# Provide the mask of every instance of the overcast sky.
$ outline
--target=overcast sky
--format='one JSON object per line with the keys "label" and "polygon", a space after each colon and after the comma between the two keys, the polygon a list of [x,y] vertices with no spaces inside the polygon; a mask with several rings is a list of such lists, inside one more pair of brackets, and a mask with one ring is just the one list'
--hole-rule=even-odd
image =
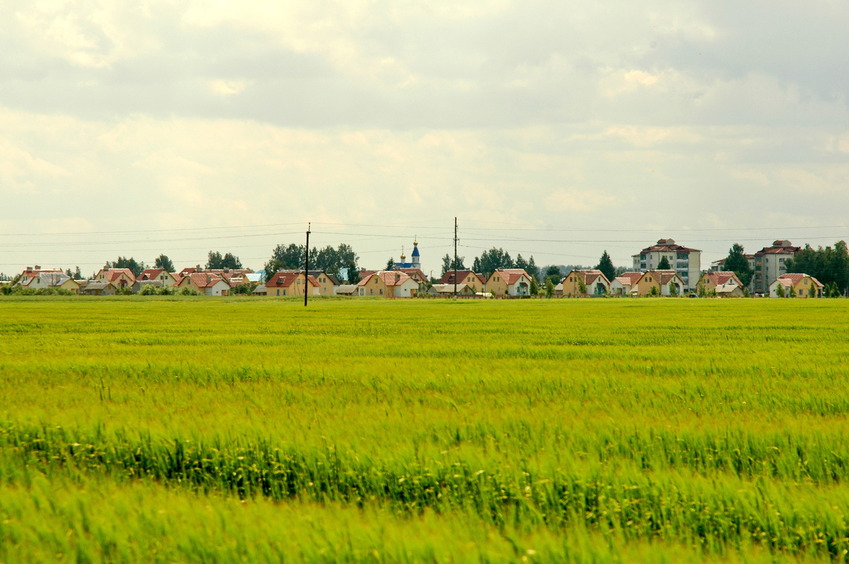
{"label": "overcast sky", "polygon": [[535,259],[537,264],[595,264],[605,248],[618,266],[631,266],[631,255],[664,236],[703,252],[703,269],[739,241],[751,253],[779,238],[822,246],[849,237],[849,5],[843,0],[537,2],[533,1],[415,2],[399,1],[82,1],[0,0],[0,272],[14,274],[27,265],[81,267],[85,275],[121,255],[150,263],[163,252],[180,268],[206,261],[208,250],[235,253],[247,267],[261,268],[277,244],[301,243],[309,221],[315,246],[351,244],[365,267],[380,268],[418,237],[424,269],[439,274],[441,256],[452,251],[454,217],[459,218],[460,254],[470,260],[492,246]]}

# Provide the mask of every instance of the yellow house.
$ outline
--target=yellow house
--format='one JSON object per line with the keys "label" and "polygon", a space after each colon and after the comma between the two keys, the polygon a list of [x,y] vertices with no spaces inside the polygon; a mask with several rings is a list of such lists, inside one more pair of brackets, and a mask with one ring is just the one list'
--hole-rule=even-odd
{"label": "yellow house", "polygon": [[714,295],[739,297],[744,295],[743,284],[734,272],[718,271],[720,272],[705,272],[700,279],[698,285],[702,292]]}
{"label": "yellow house", "polygon": [[782,286],[782,294],[786,297],[790,297],[794,294],[800,298],[815,298],[822,297],[823,293],[824,285],[815,278],[809,275],[801,273],[792,273],[788,274],[784,274],[773,282],[769,287],[770,297],[780,297],[778,286]]}
{"label": "yellow house", "polygon": [[[457,270],[457,283],[458,287],[463,284],[465,284],[476,293],[483,291],[485,284],[485,280],[483,275],[475,273],[469,270]],[[442,284],[449,284],[453,286],[455,282],[453,270],[448,270],[437,283]]]}
{"label": "yellow house", "polygon": [[309,284],[310,288],[309,295],[319,295],[319,285],[315,277],[311,276],[306,277],[303,271],[281,271],[274,274],[266,284],[267,296],[305,296],[305,284]]}
{"label": "yellow house", "polygon": [[[598,270],[572,270],[562,281],[562,295],[565,297],[604,295],[610,293],[610,282],[602,272]],[[581,287],[583,281],[583,292]]]}
{"label": "yellow house", "polygon": [[378,276],[377,273],[372,273],[361,279],[357,285],[357,296],[390,297],[391,293],[385,281],[384,277]]}
{"label": "yellow house", "polygon": [[322,270],[310,270],[309,273],[315,279],[318,284],[319,292],[320,295],[334,295],[336,292],[336,288],[341,284],[335,275],[329,274]]}
{"label": "yellow house", "polygon": [[683,280],[675,271],[669,270],[662,271],[647,271],[640,277],[632,287],[631,291],[631,295],[642,297],[653,295],[660,296],[669,296],[673,295],[669,285],[675,286],[675,295],[682,295],[684,291],[685,285]]}
{"label": "yellow house", "polygon": [[135,277],[130,269],[126,268],[102,268],[95,277],[95,280],[99,282],[106,282],[110,283],[117,288],[130,288],[135,282]]}
{"label": "yellow house", "polygon": [[530,289],[531,281],[530,277],[524,269],[497,269],[488,277],[485,288],[487,292],[499,297],[509,296],[513,297],[530,295]]}

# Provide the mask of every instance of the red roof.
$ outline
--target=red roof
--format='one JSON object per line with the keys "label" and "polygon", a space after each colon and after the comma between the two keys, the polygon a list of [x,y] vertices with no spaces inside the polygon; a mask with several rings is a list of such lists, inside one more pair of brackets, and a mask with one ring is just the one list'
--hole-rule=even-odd
{"label": "red roof", "polygon": [[706,275],[709,281],[716,285],[724,285],[732,282],[738,286],[742,286],[742,283],[734,272],[726,271],[722,271],[718,272],[707,272]]}
{"label": "red roof", "polygon": [[692,252],[702,252],[699,250],[689,248],[676,244],[674,240],[670,238],[658,240],[657,244],[646,248],[641,251],[640,254],[652,252],[675,252],[685,254]]}
{"label": "red roof", "polygon": [[[296,279],[303,275],[303,272],[299,271],[280,271],[273,275],[266,284],[266,288],[277,287],[289,287],[294,283]],[[316,279],[311,274],[307,279],[312,286],[318,287],[319,285]]]}
{"label": "red roof", "polygon": [[530,277],[524,269],[497,269],[495,272],[499,273],[508,286],[516,283],[523,277],[527,278],[530,283]]}
{"label": "red roof", "polygon": [[[482,285],[485,284],[485,280],[482,274],[475,273],[470,270],[457,270],[457,283],[460,283],[467,278],[470,274],[476,277]],[[450,270],[444,274],[438,283],[443,284],[454,284],[454,270]]]}
{"label": "red roof", "polygon": [[789,273],[781,275],[778,279],[779,281],[783,280],[787,280],[794,286],[799,283],[802,279],[806,278],[810,278],[816,286],[823,287],[825,286],[815,278],[809,275],[802,273]]}
{"label": "red roof", "polygon": [[185,275],[181,280],[181,284],[186,278],[190,278],[193,284],[199,288],[204,288],[211,287],[218,283],[223,281],[229,285],[229,283],[223,278],[217,274],[204,272],[196,272]]}
{"label": "red roof", "polygon": [[109,282],[114,282],[120,278],[123,273],[130,281],[135,281],[135,277],[130,269],[126,268],[105,268],[101,270],[101,271]]}
{"label": "red roof", "polygon": [[630,285],[634,285],[644,274],[641,272],[625,272],[616,278],[623,278],[627,280]]}
{"label": "red roof", "polygon": [[140,281],[147,280],[156,280],[163,271],[164,273],[164,269],[145,269],[136,279]]}

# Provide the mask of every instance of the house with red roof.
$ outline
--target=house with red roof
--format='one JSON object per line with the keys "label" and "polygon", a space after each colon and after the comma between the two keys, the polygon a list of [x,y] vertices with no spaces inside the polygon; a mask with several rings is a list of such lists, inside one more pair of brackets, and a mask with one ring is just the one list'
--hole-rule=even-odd
{"label": "house with red roof", "polygon": [[119,290],[132,287],[136,280],[136,279],[132,271],[128,268],[102,268],[96,275],[94,280],[98,282],[107,282]]}
{"label": "house with red roof", "polygon": [[744,294],[744,288],[742,283],[734,272],[726,271],[720,271],[716,272],[710,271],[704,273],[700,279],[699,283],[700,293],[704,293],[721,297],[742,297]]}
{"label": "house with red roof", "polygon": [[531,279],[530,275],[523,269],[495,269],[486,282],[485,291],[497,297],[518,297],[530,295]]}
{"label": "house with red roof", "polygon": [[[573,270],[566,275],[561,282],[561,295],[565,297],[590,296],[596,296],[605,295],[610,293],[610,282],[600,270],[588,269],[590,270]],[[581,290],[583,284],[583,293]]]}
{"label": "house with red roof", "polygon": [[160,268],[156,268],[152,269],[147,269],[141,272],[136,279],[137,282],[148,282],[157,281],[161,287],[172,287],[177,285],[178,281],[177,277],[172,273]]}
{"label": "house with red roof", "polygon": [[380,296],[390,298],[411,298],[417,296],[419,289],[419,283],[405,273],[397,270],[381,271],[370,274],[358,282],[357,287],[357,295],[362,296]]}
{"label": "house with red roof", "polygon": [[231,287],[227,280],[217,274],[208,272],[193,272],[182,277],[177,285],[179,289],[188,288],[201,294],[209,296],[229,296]]}
{"label": "house with red roof", "polygon": [[309,295],[320,295],[320,285],[314,276],[310,275],[308,276],[302,271],[287,270],[276,272],[265,284],[267,296],[304,296],[307,284],[309,288]]}
{"label": "house with red roof", "polygon": [[626,272],[614,278],[610,284],[610,294],[616,296],[631,296],[632,289],[639,279],[643,276],[643,272]]}
{"label": "house with red roof", "polygon": [[[474,293],[483,291],[486,284],[486,280],[482,274],[476,273],[470,270],[458,270],[456,274],[456,283],[458,287],[463,284],[467,285]],[[449,284],[453,286],[455,283],[455,270],[449,270],[439,279],[438,284]]]}
{"label": "house with red roof", "polygon": [[775,280],[769,287],[769,297],[784,297],[817,298],[823,296],[824,285],[812,276],[801,273],[789,273],[783,275]]}
{"label": "house with red roof", "polygon": [[[681,277],[673,270],[662,270],[658,271],[650,271],[643,273],[641,277],[632,286],[630,294],[633,296],[644,297],[653,295],[658,296],[670,296],[675,295],[679,296],[683,294],[685,289],[685,284]],[[675,289],[673,293],[672,289],[673,285]]]}

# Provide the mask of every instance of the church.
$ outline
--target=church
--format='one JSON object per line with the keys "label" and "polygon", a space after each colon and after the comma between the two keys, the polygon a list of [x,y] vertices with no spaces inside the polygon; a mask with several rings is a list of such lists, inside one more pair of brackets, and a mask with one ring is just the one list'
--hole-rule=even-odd
{"label": "church", "polygon": [[420,256],[417,240],[414,240],[413,246],[413,250],[411,254],[411,262],[406,262],[406,256],[402,248],[402,251],[399,262],[394,263],[394,267],[399,270],[404,269],[421,269]]}

